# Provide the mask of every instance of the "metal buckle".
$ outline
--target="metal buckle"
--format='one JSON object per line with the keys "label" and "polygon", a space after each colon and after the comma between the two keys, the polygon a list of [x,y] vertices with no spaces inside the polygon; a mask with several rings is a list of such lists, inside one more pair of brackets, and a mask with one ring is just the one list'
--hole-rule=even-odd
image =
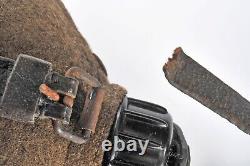
{"label": "metal buckle", "polygon": [[[77,96],[75,100],[76,100],[73,110],[76,110],[72,114],[71,120],[72,124],[68,126],[59,121],[53,121],[53,125],[55,130],[60,136],[70,140],[78,144],[82,144],[87,142],[91,136],[91,135],[95,133],[95,129],[97,124],[99,115],[101,108],[105,92],[101,87],[100,83],[94,78],[84,71],[77,67],[73,67],[67,71],[65,75],[68,77],[74,78],[79,81],[79,87]],[[73,129],[69,126],[74,126],[74,131]]]}
{"label": "metal buckle", "polygon": [[68,70],[64,76],[52,71],[52,64],[46,61],[26,55],[19,55],[16,61],[6,58],[0,57],[0,76],[1,80],[0,93],[1,97],[0,106],[0,117],[16,121],[27,123],[34,123],[37,118],[43,119],[48,118],[53,120],[53,125],[56,132],[61,136],[76,143],[85,143],[95,131],[104,95],[104,90],[100,87],[100,83],[88,74],[83,71],[78,67],[74,67]]}

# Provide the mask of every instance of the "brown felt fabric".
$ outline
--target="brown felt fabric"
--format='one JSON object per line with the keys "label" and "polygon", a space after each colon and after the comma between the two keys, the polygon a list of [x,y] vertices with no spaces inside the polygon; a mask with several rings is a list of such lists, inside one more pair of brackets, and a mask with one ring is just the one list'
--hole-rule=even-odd
{"label": "brown felt fabric", "polygon": [[77,30],[71,18],[65,9],[62,3],[58,0],[0,0],[0,56],[16,59],[17,55],[21,53],[37,57],[53,63],[54,69],[63,74],[69,68],[73,66],[78,66],[99,80],[104,85],[106,92],[102,111],[100,116],[100,120],[97,125],[96,135],[92,138],[88,144],[82,145],[77,145],[59,137],[53,131],[50,120],[43,120],[37,121],[34,125],[15,122],[4,119],[0,119],[0,165],[84,165],[88,166],[97,165],[101,165],[103,154],[100,144],[107,137],[115,115],[118,108],[126,91],[118,85],[109,84],[104,67],[98,58],[93,54],[86,41]]}

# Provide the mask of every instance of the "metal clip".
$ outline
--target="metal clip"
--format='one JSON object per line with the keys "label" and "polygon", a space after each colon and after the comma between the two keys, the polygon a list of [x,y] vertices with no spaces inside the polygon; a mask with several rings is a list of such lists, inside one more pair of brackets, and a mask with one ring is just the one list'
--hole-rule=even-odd
{"label": "metal clip", "polygon": [[[73,78],[79,80],[79,88],[76,96],[75,103],[73,107],[73,112],[71,117],[71,121],[75,123],[72,124],[74,131],[68,126],[63,125],[63,123],[59,121],[53,121],[54,130],[62,137],[70,140],[75,143],[80,144],[86,143],[94,132],[98,121],[99,114],[101,110],[101,107],[105,93],[105,91],[100,87],[100,83],[94,78],[84,71],[77,67],[73,67],[66,72],[65,76]],[[64,104],[68,104],[68,97],[66,100],[64,97]]]}
{"label": "metal clip", "polygon": [[[78,90],[78,86],[79,84],[78,80],[69,77],[65,77],[57,73],[53,72],[52,72],[47,75],[45,79],[45,83],[41,84],[39,88],[40,91],[43,95],[40,100],[39,107],[41,112],[40,117],[48,117],[54,120],[62,121],[62,123],[67,124],[69,124],[72,111],[73,102]],[[64,98],[62,99],[64,100],[60,100],[60,97]],[[66,105],[65,101],[67,101]]]}
{"label": "metal clip", "polygon": [[0,117],[6,118],[11,120],[28,123],[34,123],[36,118],[42,119],[47,118],[52,119],[55,131],[61,136],[73,142],[81,144],[86,142],[91,136],[95,132],[95,128],[97,123],[104,95],[104,91],[98,81],[87,73],[76,67],[69,69],[64,76],[52,71],[52,64],[46,61],[26,55],[19,55],[16,61],[6,58],[0,57],[0,76],[1,80],[0,91]]}

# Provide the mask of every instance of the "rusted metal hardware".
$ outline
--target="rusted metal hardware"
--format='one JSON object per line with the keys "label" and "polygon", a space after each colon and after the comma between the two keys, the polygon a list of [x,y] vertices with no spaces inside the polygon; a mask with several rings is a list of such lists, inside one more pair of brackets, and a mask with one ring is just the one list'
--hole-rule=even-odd
{"label": "rusted metal hardware", "polygon": [[78,122],[78,126],[82,129],[90,131],[91,133],[95,133],[95,130],[98,119],[100,112],[104,96],[105,91],[103,89],[95,88],[90,92],[88,93],[85,99],[85,103],[84,108],[80,116],[80,118]]}
{"label": "rusted metal hardware", "polygon": [[59,101],[60,97],[58,93],[57,92],[53,90],[45,84],[41,84],[39,88],[40,92],[46,96],[51,100],[56,102]]}
{"label": "rusted metal hardware", "polygon": [[[78,144],[82,144],[87,142],[94,133],[98,120],[105,92],[100,86],[100,83],[94,78],[84,71],[77,67],[72,67],[66,72],[65,76],[70,77],[68,78],[73,78],[79,81],[79,88],[78,93],[82,94],[79,94],[76,99],[77,111],[75,111],[71,118],[74,123],[74,130],[73,130],[67,126],[63,125],[61,121],[53,121],[54,130],[62,137],[69,139],[73,142]],[[65,96],[63,101],[65,105],[73,107],[73,98],[70,96]]]}
{"label": "rusted metal hardware", "polygon": [[61,99],[60,101],[60,96],[62,96],[62,98],[69,98],[67,97],[75,98],[78,90],[78,86],[79,84],[78,80],[69,77],[65,77],[59,74],[54,72],[51,72],[46,75],[44,83],[40,85],[39,89],[42,94],[43,94],[41,98],[39,104],[40,112],[40,118],[50,118],[54,120],[58,120],[65,124],[69,124],[72,112],[72,107],[70,107],[68,102],[65,104]]}
{"label": "rusted metal hardware", "polygon": [[75,78],[82,81],[81,82],[81,83],[84,88],[89,87],[100,87],[101,85],[99,81],[94,77],[89,74],[80,68],[78,67],[74,67],[70,68],[70,69],[66,71],[65,76],[68,77]]}
{"label": "rusted metal hardware", "polygon": [[75,143],[85,143],[91,136],[94,132],[98,119],[104,95],[104,91],[100,86],[99,82],[88,74],[77,67],[74,67],[68,70],[64,76],[52,71],[52,64],[48,62],[26,55],[19,55],[16,61],[6,58],[0,57],[0,79],[1,77],[0,95],[1,99],[0,104],[0,117],[27,123],[34,123],[37,118],[43,119],[48,118],[53,120],[53,125],[56,132],[61,136]]}
{"label": "rusted metal hardware", "polygon": [[78,80],[67,76],[63,76],[57,73],[53,72],[50,72],[46,77],[45,83],[52,89],[58,93],[63,95],[65,96],[69,96],[73,98],[75,98],[78,90],[79,81]]}
{"label": "rusted metal hardware", "polygon": [[177,48],[174,52],[173,57],[164,65],[163,70],[168,81],[175,87],[184,93],[188,95],[224,118],[225,118],[235,125],[245,133],[250,134],[250,102],[234,90],[195,61],[191,58],[185,54],[181,48]]}
{"label": "rusted metal hardware", "polygon": [[63,103],[67,106],[71,108],[73,107],[74,102],[74,98],[73,98],[70,96],[65,96],[63,100]]}

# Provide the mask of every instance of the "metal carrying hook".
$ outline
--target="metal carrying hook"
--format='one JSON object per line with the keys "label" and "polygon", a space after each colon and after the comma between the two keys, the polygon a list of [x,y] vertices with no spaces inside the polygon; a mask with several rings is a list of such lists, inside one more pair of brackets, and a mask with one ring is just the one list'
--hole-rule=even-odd
{"label": "metal carrying hook", "polygon": [[[97,124],[99,115],[100,113],[103,100],[105,93],[104,89],[100,87],[101,85],[97,80],[77,67],[72,67],[66,72],[65,76],[71,78],[78,79],[80,86],[86,86],[89,88],[79,88],[78,93],[84,94],[85,98],[83,105],[83,110],[78,110],[79,114],[79,120],[78,117],[71,116],[71,119],[76,118],[77,124],[76,122],[76,127],[82,131],[80,132],[75,132],[67,130],[64,125],[62,121],[53,120],[53,127],[55,131],[58,135],[75,143],[80,144],[86,143],[90,139],[91,135],[95,133],[95,129]],[[40,91],[53,101],[59,101],[57,92],[47,86],[45,89],[48,91]],[[74,111],[73,107],[75,98],[71,96],[65,95],[63,99],[63,104],[70,108]],[[40,87],[45,87],[45,85],[41,85]]]}

